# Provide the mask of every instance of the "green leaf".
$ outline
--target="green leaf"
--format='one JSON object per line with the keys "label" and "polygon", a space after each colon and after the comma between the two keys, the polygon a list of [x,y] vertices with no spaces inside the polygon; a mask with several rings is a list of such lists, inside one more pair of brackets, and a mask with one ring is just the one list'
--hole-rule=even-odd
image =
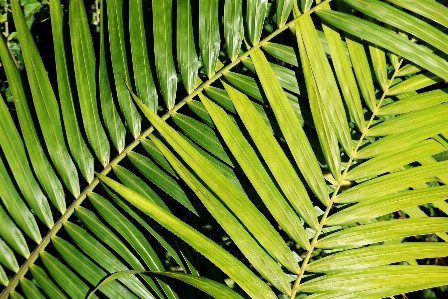
{"label": "green leaf", "polygon": [[66,56],[63,31],[64,26],[63,19],[62,7],[59,0],[55,0],[50,7],[50,12],[54,47],[54,51],[56,63],[59,100],[64,122],[64,126],[68,143],[72,157],[81,173],[89,184],[94,178],[93,169],[94,159],[84,140],[80,130],[75,108],[75,104],[72,95],[69,79]]}
{"label": "green leaf", "polygon": [[0,235],[3,240],[16,252],[23,256],[23,257],[28,258],[30,253],[28,246],[22,233],[6,213],[4,209],[0,205]]}
{"label": "green leaf", "polygon": [[11,291],[10,296],[11,299],[25,299],[24,297],[15,291],[13,291],[15,290]]}
{"label": "green leaf", "polygon": [[[41,130],[51,159],[66,188],[76,197],[80,194],[80,188],[77,170],[71,158],[66,145],[62,130],[61,119],[57,102],[44,66],[31,34],[26,24],[23,14],[17,1],[12,1],[14,22],[22,48],[23,56],[31,89],[33,101],[39,123],[41,127],[46,129]],[[65,202],[63,198],[58,197],[54,204],[62,214],[65,210]]]}
{"label": "green leaf", "polygon": [[302,12],[303,13],[307,12],[310,8],[313,2],[313,0],[299,0],[300,2],[300,8]]}
{"label": "green leaf", "polygon": [[193,30],[191,9],[189,0],[183,0],[181,1],[177,1],[177,19],[176,28],[177,54],[178,64],[184,86],[189,94],[194,90],[198,72],[199,62],[196,52],[196,47],[195,47]]}
{"label": "green leaf", "polygon": [[153,199],[156,204],[166,210],[169,211],[168,207],[163,201],[152,189],[152,188],[130,171],[125,168],[118,165],[113,168],[114,172],[122,183],[126,185],[126,186],[143,195]]}
{"label": "green leaf", "polygon": [[[1,96],[0,97],[0,143],[1,147],[10,167],[16,183],[28,203],[42,222],[49,227],[53,226],[53,220],[51,211],[47,199],[40,188],[29,166],[24,147],[18,131],[16,129],[13,121]],[[31,130],[34,133],[32,137],[37,138],[35,129],[28,120],[30,120],[29,110],[19,103],[16,107],[21,106],[20,108],[17,108],[20,120],[24,121],[23,117],[27,117],[26,130],[23,131],[30,133]],[[56,192],[62,192],[62,187],[50,168],[47,174],[49,176],[41,176],[46,184],[48,179],[56,179],[51,182],[55,185]],[[43,154],[43,150],[35,155],[30,155],[32,159],[31,161],[35,161],[40,167],[42,164],[49,166],[48,162]],[[59,193],[57,198],[64,200],[63,195]],[[9,176],[4,168],[2,176]],[[28,143],[33,143],[32,138],[27,138]],[[38,146],[41,144],[32,144],[33,149]],[[3,54],[2,56],[3,61],[5,61]],[[37,165],[33,163],[36,169]]]}
{"label": "green leaf", "polygon": [[[380,85],[383,91],[387,89],[389,84],[386,57],[386,52],[380,47],[376,45],[369,43],[369,50],[372,63],[373,70],[377,81]],[[375,20],[366,16],[365,18],[375,24]]]}
{"label": "green leaf", "polygon": [[366,21],[343,13],[326,10],[320,10],[315,12],[322,20],[342,30],[366,40],[370,42],[393,52],[413,62],[445,80],[448,80],[448,62],[433,53],[428,49],[420,46],[397,34],[384,28]]}
{"label": "green leaf", "polygon": [[167,172],[174,177],[177,178],[177,174],[176,173],[169,163],[168,163],[163,155],[151,140],[147,139],[143,139],[141,143],[143,147],[146,151],[151,157],[153,161],[154,161]]}
{"label": "green leaf", "polygon": [[185,264],[179,255],[176,249],[176,245],[171,243],[174,243],[171,237],[155,222],[152,219],[148,218],[145,219],[142,214],[138,213],[135,208],[131,207],[122,199],[109,188],[102,183],[103,188],[105,189],[109,196],[113,201],[125,211],[148,231],[163,247],[184,270],[191,269],[192,264],[188,264],[189,260],[185,257],[187,257],[187,253],[183,251],[180,252],[186,259],[187,264]]}
{"label": "green leaf", "polygon": [[[40,252],[40,258],[48,272],[49,272],[51,276],[64,291],[72,298],[77,298],[81,299],[84,298],[89,290],[89,287],[74,273],[66,266],[60,261],[52,255],[44,251]],[[94,298],[98,298],[95,294]]]}
{"label": "green leaf", "polygon": [[[99,94],[101,105],[101,110],[105,126],[112,142],[118,152],[122,152],[125,146],[125,139],[126,131],[116,108],[112,94],[109,78],[110,69],[108,71],[107,58],[105,57],[110,57],[109,49],[107,40],[107,29],[105,23],[107,21],[107,17],[104,13],[100,20],[100,51],[99,74]],[[105,5],[106,5],[105,1],[101,1],[101,11],[106,11]]]}
{"label": "green leaf", "polygon": [[388,90],[387,94],[388,96],[397,95],[418,90],[423,88],[428,87],[439,82],[441,82],[444,80],[437,76],[430,73],[424,73],[412,77],[395,85]]}
{"label": "green leaf", "polygon": [[[78,273],[92,285],[97,285],[103,278],[107,276],[107,273],[83,254],[74,246],[65,240],[59,237],[53,237],[51,240],[57,251],[68,265]],[[111,298],[137,298],[135,295],[118,282],[115,281],[99,289],[103,294]]]}
{"label": "green leaf", "polygon": [[[70,222],[65,222],[64,227],[68,234],[79,248],[87,254],[90,258],[94,260],[104,269],[108,272],[112,273],[117,271],[128,270],[128,267],[123,264],[117,257],[82,228]],[[122,278],[120,281],[138,296],[144,298],[155,298],[144,285],[134,276]],[[87,293],[87,290],[84,295]]]}
{"label": "green leaf", "polygon": [[151,160],[140,154],[132,152],[127,154],[127,155],[132,164],[149,180],[153,182],[157,186],[196,215],[198,215],[198,213],[191,202],[189,197],[178,182],[165,172],[161,169],[153,162]]}
{"label": "green leaf", "polygon": [[214,127],[213,122],[207,112],[205,108],[201,102],[196,100],[190,100],[192,101],[188,101],[187,105],[200,119],[203,122],[208,126],[210,127]]}
{"label": "green leaf", "polygon": [[448,219],[441,217],[432,217],[430,218],[423,218],[403,219],[386,221],[353,227],[336,232],[317,241],[316,248],[348,249],[394,239],[407,237],[413,235],[422,235],[431,233],[448,231]]}
{"label": "green leaf", "polygon": [[65,299],[67,298],[65,294],[57,287],[51,279],[42,268],[33,264],[31,265],[30,266],[30,271],[33,277],[46,295],[51,299]]}
{"label": "green leaf", "polygon": [[0,240],[0,249],[2,253],[0,256],[0,264],[15,272],[19,271],[19,266],[17,262],[16,258],[13,252],[7,244],[1,239]]}
{"label": "green leaf", "polygon": [[242,11],[242,0],[226,0],[224,6],[224,16],[223,20],[225,41],[226,42],[227,54],[231,61],[234,61],[238,56],[244,34],[243,20]]}
{"label": "green leaf", "polygon": [[417,206],[446,199],[448,196],[448,189],[445,185],[440,187],[418,189],[411,191],[405,191],[392,194],[363,201],[338,212],[327,219],[327,225],[340,225],[364,221],[395,212],[402,209],[410,207]]}
{"label": "green leaf", "polygon": [[204,184],[171,153],[167,147],[163,145],[160,141],[153,137],[153,141],[159,148],[173,167],[174,167],[179,175],[191,189],[193,189],[198,197],[210,213],[226,232],[259,273],[279,290],[287,294],[291,291],[286,277],[276,262],[267,254],[239,221],[219,199],[210,192]]}
{"label": "green leaf", "polygon": [[104,176],[98,175],[101,180],[116,191],[132,204],[147,214],[166,228],[193,246],[197,250],[221,269],[253,298],[270,298],[275,299],[276,297],[270,289],[244,265],[226,251],[188,225],[159,207],[152,203],[152,201],[140,195],[110,179]]}
{"label": "green leaf", "polygon": [[95,154],[103,166],[108,164],[110,156],[110,150],[109,143],[101,123],[98,112],[96,94],[95,61],[93,45],[86,14],[82,1],[79,0],[69,1],[69,17],[71,44],[76,82],[83,122],[88,141]]}
{"label": "green leaf", "polygon": [[37,287],[36,284],[29,280],[25,278],[21,278],[20,281],[20,285],[23,292],[27,298],[45,299],[46,298],[40,291]]}
{"label": "green leaf", "polygon": [[245,36],[246,34],[247,39],[252,46],[258,44],[261,34],[267,9],[267,5],[268,1],[266,0],[247,0],[246,12],[245,21],[246,25],[245,27],[246,31]]}
{"label": "green leaf", "polygon": [[289,16],[291,12],[292,6],[294,1],[292,0],[278,0],[276,4],[276,17],[277,24],[279,28],[283,27],[287,21]]}
{"label": "green leaf", "polygon": [[34,216],[23,201],[21,197],[16,190],[6,169],[1,158],[0,159],[0,197],[9,215],[13,218],[15,222],[25,234],[38,244],[41,242],[42,238],[37,224]]}
{"label": "green leaf", "polygon": [[226,152],[226,150],[221,143],[216,134],[215,131],[206,125],[192,118],[185,115],[178,113],[172,115],[173,121],[177,124],[186,135],[202,147],[228,165],[233,166],[233,162],[232,161]]}
{"label": "green leaf", "polygon": [[[104,198],[96,194],[92,193],[89,196],[90,201],[95,207],[98,213],[112,226],[119,232],[122,237],[126,239],[135,250],[139,256],[152,271],[165,271],[164,266],[145,236],[125,217],[117,210]],[[176,294],[166,282],[158,279],[158,282],[167,296],[170,298],[178,298]]]}
{"label": "green leaf", "polygon": [[205,73],[210,79],[215,74],[215,70],[220,48],[220,42],[218,8],[219,0],[199,0],[199,44]]}
{"label": "green leaf", "polygon": [[158,105],[158,99],[157,90],[153,78],[149,63],[145,28],[147,25],[145,22],[145,16],[147,20],[147,4],[145,0],[134,0],[129,2],[129,36],[131,47],[134,80],[137,92],[137,93],[144,103],[150,107],[153,111],[157,111]]}
{"label": "green leaf", "polygon": [[[110,55],[113,69],[116,92],[122,115],[124,116],[125,124],[135,139],[139,136],[141,129],[141,118],[136,109],[127,91],[126,85],[123,81],[123,77],[129,83],[129,74],[127,62],[127,57],[125,43],[125,36],[123,24],[123,0],[107,0],[107,10],[108,32],[110,44]],[[153,5],[153,10],[156,10],[156,5]],[[138,62],[141,64],[144,62],[140,61]]]}
{"label": "green leaf", "polygon": [[9,282],[8,276],[6,274],[2,266],[0,264],[0,284],[4,286],[8,286]]}
{"label": "green leaf", "polygon": [[132,274],[151,273],[158,275],[165,276],[177,279],[187,283],[199,289],[216,298],[225,298],[242,299],[242,297],[228,287],[217,282],[207,278],[180,273],[174,272],[158,272],[150,271],[132,270],[127,271],[122,271],[114,273],[109,276],[99,284],[97,285],[95,289],[90,292],[88,298],[99,288],[104,285],[109,283],[114,280],[120,277]]}

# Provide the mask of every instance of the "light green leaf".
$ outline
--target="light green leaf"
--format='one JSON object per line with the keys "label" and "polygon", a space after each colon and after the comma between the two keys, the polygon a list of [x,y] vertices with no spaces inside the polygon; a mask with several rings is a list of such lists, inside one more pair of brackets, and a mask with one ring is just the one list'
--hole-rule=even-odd
{"label": "light green leaf", "polygon": [[[323,276],[309,281],[301,285],[300,290],[304,292],[329,292],[333,293],[340,292],[349,292],[354,295],[346,298],[372,298],[371,296],[363,296],[362,293],[354,294],[354,292],[367,291],[371,291],[375,296],[374,298],[383,298],[416,290],[444,285],[448,276],[448,271],[445,267],[435,266],[407,266],[400,265],[396,266],[383,266],[353,271],[348,271],[344,273]],[[345,298],[335,296],[332,298]]]}
{"label": "light green leaf", "polygon": [[113,168],[114,172],[122,183],[128,187],[141,194],[154,200],[157,205],[168,211],[170,211],[168,207],[159,196],[154,192],[150,186],[149,186],[142,180],[130,171],[125,168],[118,165]]}
{"label": "light green leaf", "polygon": [[9,282],[8,276],[6,274],[2,266],[0,264],[0,284],[4,286],[8,286]]}
{"label": "light green leaf", "polygon": [[396,8],[393,6],[377,0],[342,0],[354,8],[381,21],[413,35],[421,39],[448,54],[448,41],[447,36],[441,31],[430,25],[426,22],[408,13]]}
{"label": "light green leaf", "polygon": [[320,248],[347,249],[394,239],[407,237],[413,235],[422,235],[431,233],[448,231],[448,219],[441,217],[433,217],[429,218],[424,218],[402,219],[386,221],[362,225],[342,230],[318,240],[316,247]]}
{"label": "light green leaf", "polygon": [[378,115],[391,115],[402,114],[407,113],[413,111],[431,107],[443,103],[448,102],[448,90],[444,89],[438,89],[436,90],[430,91],[405,98],[397,101],[385,106],[381,107],[378,112]]}
{"label": "light green leaf", "polygon": [[177,124],[186,135],[202,147],[228,165],[233,166],[233,163],[230,158],[226,152],[226,150],[221,143],[216,134],[215,131],[206,125],[192,118],[185,115],[178,113],[172,115],[173,121]]}
{"label": "light green leaf", "polygon": [[[290,203],[299,214],[313,228],[317,227],[317,218],[313,206],[303,185],[290,162],[273,135],[267,130],[266,126],[246,96],[224,83],[223,83],[240,117],[272,174],[276,181]],[[308,240],[300,237],[301,241],[300,244],[305,248],[309,247]]]}
{"label": "light green leaf", "polygon": [[388,172],[416,161],[421,158],[435,155],[446,150],[441,144],[433,140],[424,140],[424,141],[408,146],[402,145],[399,150],[395,150],[390,152],[384,152],[365,162],[348,171],[346,178],[348,180],[357,180],[369,178]]}
{"label": "light green leaf", "polygon": [[324,109],[333,127],[333,131],[346,152],[350,154],[352,145],[350,134],[346,116],[341,97],[330,65],[327,59],[321,44],[316,30],[310,16],[303,16],[305,17],[298,22],[301,32],[306,51],[317,87],[318,92],[321,97]]}
{"label": "light green leaf", "polygon": [[361,201],[374,197],[378,197],[393,193],[406,188],[420,184],[437,180],[435,176],[440,176],[448,171],[448,161],[412,168],[388,174],[360,184],[343,192],[336,197],[335,201],[341,203],[345,203]]}
{"label": "light green leaf", "polygon": [[205,184],[229,207],[260,243],[271,255],[283,265],[293,269],[295,263],[292,254],[289,250],[284,242],[267,220],[249,199],[239,190],[221,173],[207,160],[189,144],[176,132],[155,114],[144,106],[141,101],[133,95],[136,102],[142,110],[142,111],[156,129],[191,168],[203,179]]}
{"label": "light green leaf", "polygon": [[448,187],[444,186],[439,187],[426,188],[410,191],[405,191],[380,197],[376,197],[366,200],[342,210],[333,215],[328,218],[326,223],[329,225],[339,225],[365,221],[371,219],[403,209],[410,207],[426,204],[432,202],[436,202],[448,198]]}
{"label": "light green leaf", "polygon": [[430,73],[424,73],[412,77],[395,85],[388,90],[387,95],[397,95],[421,89],[443,81],[444,80],[437,76]]}
{"label": "light green leaf", "polygon": [[432,107],[415,111],[405,114],[400,115],[399,117],[393,118],[377,125],[372,128],[367,132],[367,136],[380,136],[398,134],[407,132],[418,128],[422,128],[431,124],[434,124],[442,120],[448,111],[448,104],[443,104]]}
{"label": "light green leaf", "polygon": [[377,266],[386,265],[411,259],[422,259],[442,257],[448,255],[448,244],[436,242],[428,243],[407,242],[399,244],[387,244],[376,246],[370,246],[365,248],[349,250],[331,255],[313,262],[308,265],[307,270],[313,272],[336,273],[344,272],[348,270],[353,270]]}
{"label": "light green leaf", "polygon": [[390,0],[390,2],[421,15],[437,22],[448,28],[448,21],[446,17],[448,13],[448,9],[444,5],[440,4],[436,1],[427,1],[415,2],[412,0]]}

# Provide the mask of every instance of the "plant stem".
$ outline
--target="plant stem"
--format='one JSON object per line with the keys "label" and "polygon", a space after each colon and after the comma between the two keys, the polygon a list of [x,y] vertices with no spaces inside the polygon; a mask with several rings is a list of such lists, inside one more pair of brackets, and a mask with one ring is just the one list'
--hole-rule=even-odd
{"label": "plant stem", "polygon": [[313,251],[316,246],[319,236],[325,224],[328,217],[330,211],[335,201],[342,184],[345,180],[346,176],[351,165],[356,156],[356,154],[364,139],[367,134],[370,127],[374,119],[377,115],[379,109],[392,84],[403,61],[403,58],[399,63],[387,85],[384,90],[381,98],[376,106],[370,119],[367,125],[364,129],[360,138],[354,150],[350,153],[350,157],[348,162],[339,180],[335,190],[333,193],[329,203],[323,215],[315,234],[311,243],[310,249],[308,250],[301,267],[297,278],[293,286],[291,294],[290,299],[294,299],[297,292],[299,288],[301,280],[305,272],[307,267]]}
{"label": "plant stem", "polygon": [[[37,258],[40,252],[44,250],[49,243],[51,238],[55,236],[62,226],[74,212],[75,208],[80,206],[88,194],[92,192],[99,182],[97,176],[82,192],[58,220],[34,250],[12,279],[8,285],[0,295],[0,299],[4,299],[8,298],[9,294],[17,285],[19,281],[27,272],[30,266]],[[294,24],[304,16],[308,15],[320,8],[320,6],[333,0],[327,0],[311,9],[304,14],[296,18],[282,27],[278,29],[240,56],[219,71],[213,76],[199,86],[190,94],[177,104],[169,111],[160,118],[167,120],[171,115],[175,113],[183,106],[227,72],[235,66],[241,61],[246,58],[254,51],[260,48],[276,36]],[[106,176],[112,169],[116,165],[143,140],[153,132],[154,128],[152,126],[143,132],[125,148],[122,152],[106,165],[101,174]]]}

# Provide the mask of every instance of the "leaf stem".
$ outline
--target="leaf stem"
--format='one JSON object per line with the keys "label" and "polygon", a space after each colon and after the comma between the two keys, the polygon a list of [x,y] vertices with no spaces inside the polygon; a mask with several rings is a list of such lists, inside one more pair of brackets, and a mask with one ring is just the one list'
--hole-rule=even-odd
{"label": "leaf stem", "polygon": [[325,224],[328,217],[330,211],[335,201],[343,182],[344,182],[349,169],[352,165],[354,159],[358,150],[367,134],[370,127],[374,119],[377,115],[378,111],[394,80],[403,61],[403,58],[399,63],[387,85],[384,90],[381,98],[376,106],[370,119],[367,125],[364,129],[360,138],[354,150],[350,153],[350,157],[348,162],[339,180],[335,190],[333,193],[329,203],[323,215],[315,234],[311,243],[310,248],[307,252],[293,287],[291,294],[290,299],[294,299],[299,288],[301,280],[305,272],[307,267],[313,251],[316,246],[319,236]]}
{"label": "leaf stem", "polygon": [[[11,280],[7,287],[0,293],[0,299],[7,299],[11,291],[15,289],[19,281],[27,272],[30,266],[37,258],[40,252],[44,250],[49,243],[51,238],[55,236],[62,226],[74,212],[75,208],[80,206],[88,194],[92,192],[99,182],[97,176],[82,192],[67,209],[33,251],[29,257]],[[320,8],[320,6],[333,0],[325,0],[320,4],[311,9],[275,31],[250,49],[217,72],[217,73],[200,85],[190,94],[177,104],[169,111],[160,118],[166,120],[183,106],[227,72],[235,66],[241,61],[246,58],[254,51],[260,48],[276,36],[293,25],[303,17],[312,13]],[[125,148],[122,152],[106,165],[100,174],[107,175],[112,169],[112,167],[117,165],[130,152],[143,140],[153,132],[154,128],[151,126],[143,132]]]}

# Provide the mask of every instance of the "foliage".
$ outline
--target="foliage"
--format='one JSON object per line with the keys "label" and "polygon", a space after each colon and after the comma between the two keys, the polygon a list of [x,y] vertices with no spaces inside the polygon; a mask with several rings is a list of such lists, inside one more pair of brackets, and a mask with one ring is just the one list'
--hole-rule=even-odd
{"label": "foliage", "polygon": [[[446,292],[447,270],[443,259],[447,254],[448,198],[448,122],[447,116],[448,45],[445,1],[377,0],[277,0],[219,0],[101,1],[99,24],[98,13],[89,18],[82,0],[40,2],[11,0],[11,14],[0,16],[9,35],[0,42],[0,56],[9,87],[0,103],[0,284],[4,286],[0,298],[83,298],[87,296],[115,298],[249,298],[386,298],[420,290],[427,299]],[[54,50],[38,41],[40,36],[32,33],[35,14],[48,14]],[[99,45],[92,37],[99,33]]]}

